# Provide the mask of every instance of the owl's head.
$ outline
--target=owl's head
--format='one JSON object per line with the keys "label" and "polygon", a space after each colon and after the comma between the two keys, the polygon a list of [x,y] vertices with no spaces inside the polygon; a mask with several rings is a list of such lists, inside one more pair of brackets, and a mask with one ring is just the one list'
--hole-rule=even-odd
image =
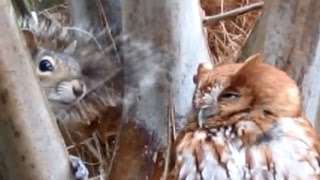
{"label": "owl's head", "polygon": [[73,56],[64,51],[54,51],[44,48],[38,46],[36,39],[34,35],[31,31],[27,30],[23,30],[24,35],[29,49],[32,55],[32,58],[34,62],[35,71],[40,81],[40,85],[44,90],[49,101],[53,111],[55,112],[82,99],[86,92],[86,85],[83,80],[82,71],[80,66]]}
{"label": "owl's head", "polygon": [[218,104],[218,97],[225,87],[228,82],[229,77],[233,74],[240,68],[242,64],[238,63],[220,64],[213,67],[213,65],[209,63],[203,63],[198,66],[197,74],[194,76],[193,80],[196,85],[196,90],[193,97],[193,108],[196,112],[197,110],[198,122],[201,123],[204,121],[205,117],[210,116],[216,113],[217,108]]}
{"label": "owl's head", "polygon": [[[247,59],[246,62],[240,65],[231,73],[227,74],[227,77],[223,78],[223,82],[220,89],[216,90],[210,102],[211,104],[207,107],[201,106],[199,111],[204,118],[217,115],[230,116],[241,113],[246,113],[257,112],[264,115],[271,115],[277,117],[297,117],[301,111],[301,102],[299,89],[294,80],[291,78],[284,72],[271,65],[262,62],[262,58],[260,54],[255,54]],[[203,87],[200,85],[199,89],[204,88],[211,88],[216,87],[218,83],[214,83]]]}
{"label": "owl's head", "polygon": [[194,108],[204,108],[210,106],[211,106],[217,103],[217,100],[216,102],[218,96],[225,87],[227,82],[228,78],[233,74],[241,67],[240,63],[221,64],[214,67],[213,66],[212,64],[208,63],[201,63],[198,67],[197,73],[198,74],[194,75],[193,80],[196,85],[196,91],[194,97],[193,104]]}

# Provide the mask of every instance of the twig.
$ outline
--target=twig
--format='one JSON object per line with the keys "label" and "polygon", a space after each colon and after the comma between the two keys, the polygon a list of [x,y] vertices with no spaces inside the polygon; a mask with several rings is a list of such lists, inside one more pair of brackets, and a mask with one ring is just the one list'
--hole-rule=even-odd
{"label": "twig", "polygon": [[107,16],[105,10],[101,7],[103,7],[103,5],[101,1],[101,0],[98,1],[99,5],[100,6],[98,6],[102,14],[104,23],[105,23],[104,25],[106,26],[107,30],[107,34],[111,42],[111,45],[116,53],[116,57],[118,62],[120,63],[121,61],[120,54],[116,44],[116,42],[111,32],[110,24],[107,18]]}
{"label": "twig", "polygon": [[94,36],[94,35],[87,31],[81,28],[75,27],[70,27],[68,26],[64,28],[67,28],[65,29],[72,31],[76,31],[84,34],[90,36],[90,38],[94,40],[95,43],[100,50],[102,50],[102,46]]}
{"label": "twig", "polygon": [[243,14],[249,11],[255,10],[263,8],[264,4],[264,2],[256,2],[258,3],[253,3],[249,5],[245,6],[235,9],[222,13],[217,15],[209,16],[204,18],[203,21],[204,26],[206,26],[214,22],[220,21],[228,18],[233,17],[238,15]]}
{"label": "twig", "polygon": [[169,173],[169,165],[171,160],[171,156],[172,144],[175,138],[175,131],[174,127],[175,121],[175,109],[173,101],[172,89],[170,88],[169,102],[168,109],[168,143],[165,161],[165,166],[163,176],[162,180],[163,179],[168,179]]}

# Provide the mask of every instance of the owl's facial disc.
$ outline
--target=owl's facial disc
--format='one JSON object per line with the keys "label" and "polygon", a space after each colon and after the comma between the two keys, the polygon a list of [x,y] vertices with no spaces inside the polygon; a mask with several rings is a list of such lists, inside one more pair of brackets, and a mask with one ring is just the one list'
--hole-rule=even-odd
{"label": "owl's facial disc", "polygon": [[203,124],[207,119],[208,118],[215,115],[218,111],[218,98],[220,94],[223,90],[223,86],[219,85],[217,85],[212,87],[207,89],[207,90],[200,99],[200,101],[196,102],[197,120],[200,127],[202,127]]}

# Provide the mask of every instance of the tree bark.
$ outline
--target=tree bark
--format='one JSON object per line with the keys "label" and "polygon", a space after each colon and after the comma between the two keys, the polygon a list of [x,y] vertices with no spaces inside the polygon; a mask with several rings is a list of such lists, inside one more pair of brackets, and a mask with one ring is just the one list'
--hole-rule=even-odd
{"label": "tree bark", "polygon": [[[31,0],[33,1],[27,0],[23,0],[26,2],[30,1],[34,5],[36,10],[39,11],[45,9],[50,8],[57,5],[63,5],[65,2],[65,0]],[[21,0],[17,0],[19,1]]]}
{"label": "tree bark", "polygon": [[159,180],[151,173],[158,168],[155,162],[160,153],[167,145],[167,138],[168,129],[167,125],[168,115],[168,107],[171,91],[175,108],[175,116],[177,125],[181,127],[185,122],[187,114],[191,106],[191,99],[194,89],[192,77],[196,70],[199,62],[210,61],[209,53],[205,37],[203,30],[199,2],[191,0],[183,1],[179,1],[165,0],[161,1],[155,0],[142,0],[138,1],[128,0],[122,0],[122,11],[123,29],[125,33],[129,34],[130,39],[138,44],[136,49],[128,48],[134,51],[142,51],[143,56],[133,56],[124,51],[124,109],[122,115],[123,118],[115,154],[109,177],[109,179],[120,179],[137,180],[154,178]]}
{"label": "tree bark", "polygon": [[[86,44],[88,40],[92,38],[92,36],[97,39],[99,43],[105,45],[105,41],[104,37],[100,38],[99,38],[95,35],[98,34],[105,28],[105,22],[104,21],[102,12],[103,10],[101,6],[98,2],[97,0],[68,0],[68,5],[70,13],[71,23],[74,29],[74,31],[73,31],[76,36],[77,40]],[[91,34],[89,37],[87,33]]]}
{"label": "tree bark", "polygon": [[317,109],[319,109],[320,87],[320,70],[320,58],[319,33],[320,11],[317,10],[320,8],[320,1],[316,0],[307,0],[303,1],[295,0],[284,0],[280,1],[276,0],[265,1],[264,11],[252,34],[244,48],[240,60],[255,52],[263,52],[266,62],[273,64],[284,70],[297,81],[302,90],[304,112],[311,122],[320,130],[319,114],[317,114]]}
{"label": "tree bark", "polygon": [[104,10],[106,14],[107,20],[113,36],[119,36],[122,31],[122,22],[121,9],[121,5],[120,0],[101,0],[102,4],[103,4]]}
{"label": "tree bark", "polygon": [[96,5],[95,0],[92,2],[93,1],[83,0],[69,0],[68,3],[71,15],[72,23],[75,27],[85,30],[90,30],[90,29],[94,24],[92,23],[96,22],[92,19],[99,17],[99,12]]}
{"label": "tree bark", "polygon": [[65,147],[60,134],[44,99],[32,67],[30,56],[27,52],[24,40],[17,26],[13,8],[9,0],[2,0],[0,3],[0,25],[1,29],[0,34],[0,38],[1,42],[0,47],[0,122],[0,173],[2,173],[3,179],[10,180],[22,179],[43,180],[70,179],[71,175],[69,169],[69,164]]}

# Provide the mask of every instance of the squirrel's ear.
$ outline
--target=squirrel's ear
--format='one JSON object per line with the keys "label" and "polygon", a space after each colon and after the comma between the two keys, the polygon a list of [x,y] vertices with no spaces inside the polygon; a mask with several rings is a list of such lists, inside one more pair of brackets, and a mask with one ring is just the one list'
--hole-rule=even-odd
{"label": "squirrel's ear", "polygon": [[193,81],[196,85],[197,84],[199,79],[201,75],[201,74],[205,74],[207,72],[212,70],[213,69],[213,65],[210,63],[202,63],[200,64],[199,65],[197,71],[197,72],[193,77]]}
{"label": "squirrel's ear", "polygon": [[29,30],[25,29],[22,29],[22,32],[25,38],[25,40],[27,44],[27,46],[30,52],[33,53],[37,48],[37,44],[35,36],[33,32]]}
{"label": "squirrel's ear", "polygon": [[77,45],[77,41],[73,41],[72,43],[67,46],[67,48],[65,48],[64,52],[69,54],[73,54],[75,52]]}

